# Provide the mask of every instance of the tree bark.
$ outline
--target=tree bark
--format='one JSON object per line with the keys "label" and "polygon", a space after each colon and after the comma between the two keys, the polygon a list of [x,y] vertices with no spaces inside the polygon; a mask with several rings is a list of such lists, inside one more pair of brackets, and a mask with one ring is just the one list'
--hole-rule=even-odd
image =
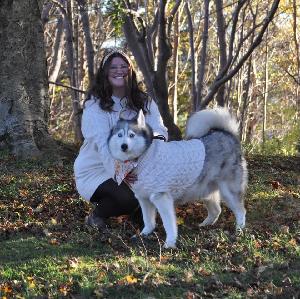
{"label": "tree bark", "polygon": [[298,85],[297,83],[295,92],[297,107],[298,113],[297,117],[300,118],[300,50],[298,32],[298,27],[299,25],[297,23],[297,9],[296,0],[293,0],[293,36],[295,49],[296,55],[296,63],[297,61],[296,68],[296,73]]}
{"label": "tree bark", "polygon": [[84,35],[85,45],[85,52],[87,63],[89,80],[90,84],[93,80],[94,76],[94,52],[92,40],[90,30],[89,19],[88,14],[86,8],[86,1],[84,0],[77,0],[79,6],[81,19],[82,26]]}
{"label": "tree bark", "polygon": [[57,21],[57,25],[54,43],[52,51],[51,64],[51,66],[49,66],[49,72],[48,70],[49,76],[49,81],[53,81],[56,82],[61,67],[63,52],[64,37],[63,30],[63,20],[61,16],[59,16]]}
{"label": "tree bark", "polygon": [[0,2],[0,43],[1,47],[0,54],[0,141],[4,141],[13,154],[22,158],[27,158],[39,156],[54,145],[54,142],[50,136],[47,129],[47,125],[49,110],[48,85],[47,79],[46,56],[45,58],[43,28],[41,18],[41,10],[40,3],[34,0],[4,0]]}
{"label": "tree bark", "polygon": [[[226,37],[226,33],[225,22],[223,12],[223,1],[221,0],[215,0],[216,9],[217,23],[217,32],[219,44],[219,57],[220,55],[219,62],[219,73],[221,73],[225,68],[227,64],[227,52]],[[224,106],[225,92],[225,83],[219,87],[219,88],[217,92],[216,100],[219,106]]]}
{"label": "tree bark", "polygon": [[174,35],[173,56],[173,81],[174,83],[171,89],[172,90],[171,95],[171,108],[173,115],[174,123],[177,124],[178,104],[178,89],[177,91],[178,85],[178,71],[179,67],[178,62],[178,56],[179,36],[179,15],[178,13],[175,17],[174,28]]}
{"label": "tree bark", "polygon": [[262,134],[263,148],[265,145],[266,138],[267,120],[267,102],[268,98],[269,80],[269,74],[268,69],[269,57],[269,53],[268,34],[268,28],[266,34],[265,48],[265,52],[264,71],[264,76],[265,74],[264,83],[264,89],[263,108],[263,119],[262,130]]}
{"label": "tree bark", "polygon": [[189,42],[191,53],[191,81],[192,87],[191,94],[193,110],[195,111],[196,110],[197,102],[197,93],[196,84],[197,72],[196,63],[197,65],[195,52],[194,37],[193,22],[188,2],[186,2],[185,5],[185,11],[187,16],[187,20],[189,35]]}
{"label": "tree bark", "polygon": [[198,67],[199,68],[198,72],[197,85],[197,98],[195,106],[195,111],[199,111],[200,110],[200,106],[203,94],[204,79],[205,73],[205,67],[207,59],[207,46],[208,40],[209,20],[209,6],[210,0],[204,0],[204,20],[202,38],[202,46],[200,59],[200,63]]}

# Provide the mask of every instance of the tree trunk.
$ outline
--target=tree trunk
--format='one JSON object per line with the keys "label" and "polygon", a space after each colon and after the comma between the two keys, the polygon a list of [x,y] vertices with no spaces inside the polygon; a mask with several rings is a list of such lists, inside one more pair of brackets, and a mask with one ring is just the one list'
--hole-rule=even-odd
{"label": "tree trunk", "polygon": [[195,111],[199,111],[200,109],[200,104],[202,99],[204,83],[205,69],[205,67],[207,59],[207,47],[208,39],[209,19],[209,4],[210,0],[204,0],[204,21],[203,25],[202,42],[202,47],[201,51],[200,62],[198,68],[197,89],[197,98],[195,106]]}
{"label": "tree trunk", "polygon": [[178,103],[178,89],[177,91],[178,85],[178,71],[179,67],[178,58],[179,35],[179,14],[176,14],[175,18],[174,27],[174,36],[173,57],[173,81],[174,83],[172,88],[171,97],[171,105],[174,122],[177,126]]}
{"label": "tree trunk", "polygon": [[87,63],[88,71],[89,82],[91,83],[93,81],[94,77],[94,53],[93,44],[91,36],[90,29],[89,18],[86,6],[86,2],[83,0],[77,0],[79,6],[81,19],[82,27],[84,35],[85,47],[85,51]]}
{"label": "tree trunk", "polygon": [[49,110],[48,87],[47,77],[46,60],[44,49],[44,42],[43,29],[41,19],[41,8],[36,0],[4,0],[0,2],[0,43],[1,47],[0,56],[0,141],[4,142],[15,156],[28,158],[38,156],[55,144],[49,134],[47,129],[47,125]]}
{"label": "tree trunk", "polygon": [[51,59],[51,66],[49,66],[49,72],[48,70],[49,76],[49,81],[54,82],[56,82],[58,77],[59,72],[61,67],[63,52],[64,39],[63,28],[63,20],[61,16],[57,18],[57,25],[54,44],[53,46],[52,53],[53,53]]}
{"label": "tree trunk", "polygon": [[268,35],[268,30],[267,28],[266,36],[265,55],[265,63],[264,67],[265,71],[264,93],[263,108],[263,117],[262,134],[263,148],[265,145],[266,130],[267,124],[267,109],[268,91],[269,82],[268,66],[269,54]]}
{"label": "tree trunk", "polygon": [[188,2],[186,2],[185,5],[185,9],[187,17],[187,21],[189,34],[189,43],[191,51],[191,83],[192,87],[191,94],[193,111],[197,110],[196,109],[197,103],[197,98],[196,79],[197,75],[196,70],[197,72],[196,64],[197,64],[196,60],[194,38],[193,22]]}
{"label": "tree trunk", "polygon": [[296,0],[293,0],[293,37],[296,55],[296,63],[297,61],[296,68],[296,72],[297,80],[298,84],[297,84],[295,92],[297,107],[298,112],[297,115],[298,119],[300,116],[300,50],[298,32],[298,27],[299,25],[297,23],[297,9]]}
{"label": "tree trunk", "polygon": [[[216,9],[217,21],[217,32],[219,44],[220,65],[220,69],[219,73],[221,73],[225,68],[227,64],[227,56],[226,33],[225,22],[223,12],[223,1],[221,0],[215,0]],[[225,84],[224,84],[220,86],[216,96],[216,100],[219,106],[224,106],[225,92]]]}

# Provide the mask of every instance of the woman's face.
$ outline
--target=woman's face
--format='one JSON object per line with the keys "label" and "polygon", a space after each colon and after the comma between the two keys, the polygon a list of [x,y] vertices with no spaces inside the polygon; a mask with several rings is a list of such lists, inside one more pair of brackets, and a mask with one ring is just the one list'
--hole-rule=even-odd
{"label": "woman's face", "polygon": [[108,71],[108,79],[114,91],[120,89],[124,88],[125,90],[126,82],[126,78],[128,74],[129,69],[129,65],[120,57],[114,57],[111,62]]}

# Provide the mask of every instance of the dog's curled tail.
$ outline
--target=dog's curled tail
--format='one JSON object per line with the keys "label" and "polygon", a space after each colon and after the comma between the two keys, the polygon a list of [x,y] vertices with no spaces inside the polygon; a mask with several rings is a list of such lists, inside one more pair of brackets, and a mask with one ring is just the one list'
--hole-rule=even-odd
{"label": "dog's curled tail", "polygon": [[186,139],[199,138],[205,135],[212,129],[218,129],[226,131],[238,137],[238,130],[239,126],[236,120],[229,112],[226,108],[217,107],[219,108],[201,110],[201,111],[195,113],[189,118],[187,122],[186,133]]}

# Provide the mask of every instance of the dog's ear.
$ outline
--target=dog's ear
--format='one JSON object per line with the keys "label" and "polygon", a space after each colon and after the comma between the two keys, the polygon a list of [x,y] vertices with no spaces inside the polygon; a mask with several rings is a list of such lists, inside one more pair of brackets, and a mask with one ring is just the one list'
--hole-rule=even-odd
{"label": "dog's ear", "polygon": [[145,119],[142,109],[140,109],[137,117],[137,123],[139,127],[145,127]]}
{"label": "dog's ear", "polygon": [[119,113],[119,120],[125,120],[124,116],[123,118],[124,112],[122,109]]}

